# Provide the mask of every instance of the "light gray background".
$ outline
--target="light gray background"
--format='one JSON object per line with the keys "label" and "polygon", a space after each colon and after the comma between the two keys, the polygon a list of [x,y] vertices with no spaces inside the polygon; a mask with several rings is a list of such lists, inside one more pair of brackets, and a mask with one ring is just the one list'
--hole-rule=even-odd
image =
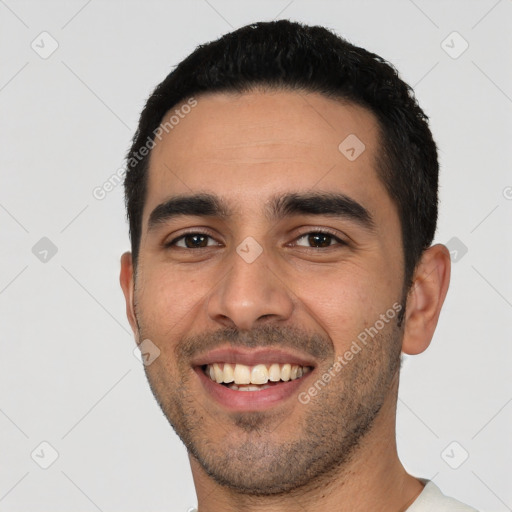
{"label": "light gray background", "polygon": [[[129,248],[121,185],[98,201],[92,193],[123,165],[123,159],[148,93],[197,45],[250,22],[283,18],[324,25],[392,62],[415,90],[439,144],[441,165],[440,218],[436,241],[463,244],[469,251],[459,252],[453,265],[451,286],[434,340],[426,353],[405,359],[398,406],[398,442],[401,459],[411,474],[433,479],[442,490],[484,511],[512,511],[511,462],[512,384],[510,379],[512,298],[511,261],[512,178],[510,148],[512,135],[511,0],[453,1],[241,1],[205,0],[164,2],[78,1],[56,2],[0,0],[1,73],[0,302],[2,356],[0,360],[0,511],[184,511],[197,504],[185,449],[163,416],[150,391],[140,361],[133,355],[134,343],[118,281],[120,254]],[[32,249],[43,236],[51,240],[58,251],[47,256]],[[36,53],[50,50],[52,42],[42,31],[47,31],[59,46],[46,60]],[[47,470],[39,465],[51,462],[52,449],[40,442],[48,442],[60,456]]]}

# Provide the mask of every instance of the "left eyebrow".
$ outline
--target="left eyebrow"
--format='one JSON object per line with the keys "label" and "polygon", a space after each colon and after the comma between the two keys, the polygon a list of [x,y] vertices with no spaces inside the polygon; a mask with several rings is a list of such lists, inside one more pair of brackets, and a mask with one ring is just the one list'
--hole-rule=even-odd
{"label": "left eyebrow", "polygon": [[359,203],[344,194],[338,193],[316,192],[314,193],[292,193],[281,196],[274,196],[267,206],[267,215],[270,220],[278,220],[285,217],[299,214],[308,215],[318,215],[331,216],[343,219],[354,221],[370,232],[374,232],[376,228],[374,219],[369,211]]}
{"label": "left eyebrow", "polygon": [[[275,222],[283,218],[301,214],[306,215],[331,216],[354,221],[370,232],[375,232],[375,222],[369,211],[359,203],[344,194],[338,193],[315,192],[313,193],[288,193],[284,195],[274,195],[266,205],[265,212],[269,221]],[[160,225],[174,218],[181,216],[197,216],[214,217],[225,219],[232,217],[234,213],[223,199],[213,194],[204,193],[190,195],[174,196],[157,206],[151,213],[148,220],[148,233]]]}

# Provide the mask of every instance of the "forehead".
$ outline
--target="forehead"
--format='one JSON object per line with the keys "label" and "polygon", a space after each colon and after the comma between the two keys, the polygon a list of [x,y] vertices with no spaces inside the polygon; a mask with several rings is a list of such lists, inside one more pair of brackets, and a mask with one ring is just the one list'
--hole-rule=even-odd
{"label": "forehead", "polygon": [[144,227],[151,211],[170,196],[205,192],[212,193],[224,198],[236,209],[254,212],[263,207],[267,199],[278,193],[313,191],[333,192],[338,191],[369,205],[370,211],[376,201],[387,202],[387,207],[391,207],[389,198],[376,173],[376,159],[379,149],[378,125],[374,115],[364,108],[317,94],[292,91],[257,91],[243,94],[219,93],[196,96],[196,106],[184,109],[179,104],[164,116],[162,124],[173,116],[173,121],[151,152],[146,202],[143,217]]}

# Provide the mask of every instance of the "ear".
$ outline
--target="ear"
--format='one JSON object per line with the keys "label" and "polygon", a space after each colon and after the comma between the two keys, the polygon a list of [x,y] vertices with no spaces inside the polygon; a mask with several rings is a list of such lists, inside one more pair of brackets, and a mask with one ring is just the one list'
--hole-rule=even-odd
{"label": "ear", "polygon": [[130,252],[125,252],[121,257],[120,284],[125,297],[127,317],[134,333],[136,338],[138,331],[133,301],[134,295],[134,276],[133,271],[132,256]]}
{"label": "ear", "polygon": [[406,306],[404,332],[402,351],[407,354],[414,355],[423,352],[430,345],[449,286],[451,265],[449,249],[441,244],[437,244],[425,250],[416,268],[413,278],[413,283],[408,293]]}

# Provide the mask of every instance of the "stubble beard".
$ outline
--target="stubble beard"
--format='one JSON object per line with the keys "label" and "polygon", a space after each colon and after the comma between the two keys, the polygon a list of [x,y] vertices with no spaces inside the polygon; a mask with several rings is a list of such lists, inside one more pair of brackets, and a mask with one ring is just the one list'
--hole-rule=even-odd
{"label": "stubble beard", "polygon": [[[164,358],[158,359],[145,369],[149,385],[162,411],[190,454],[214,481],[239,493],[257,496],[279,495],[307,486],[314,486],[332,478],[338,478],[350,464],[366,436],[370,433],[381,408],[390,392],[395,375],[399,372],[402,332],[394,323],[390,323],[362,348],[308,404],[301,404],[298,400],[292,410],[296,420],[277,411],[270,410],[257,412],[233,413],[228,416],[220,411],[214,416],[200,401],[202,397],[193,396],[189,384],[193,375],[189,366],[177,357],[177,367],[166,366]],[[331,368],[335,355],[331,351],[331,358],[317,368],[318,374],[313,383]],[[269,328],[274,337],[285,339],[280,333],[281,328]],[[139,327],[139,339],[146,338]],[[285,429],[292,424],[292,434]],[[330,342],[324,338],[324,345]],[[178,344],[176,354],[180,353]]]}

